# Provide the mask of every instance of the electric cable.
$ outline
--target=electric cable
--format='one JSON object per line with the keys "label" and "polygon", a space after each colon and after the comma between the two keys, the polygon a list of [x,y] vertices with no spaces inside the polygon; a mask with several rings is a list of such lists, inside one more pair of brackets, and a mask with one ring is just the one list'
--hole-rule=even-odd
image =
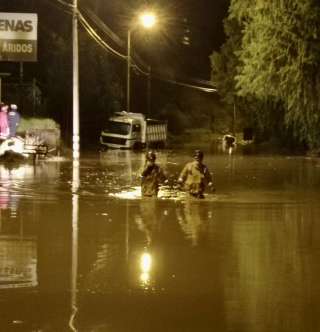
{"label": "electric cable", "polygon": [[104,48],[108,51],[117,56],[123,59],[127,59],[127,56],[119,52],[114,49],[102,39],[92,27],[90,24],[78,10],[78,13],[80,22],[87,32]]}
{"label": "electric cable", "polygon": [[218,92],[216,91],[218,90],[213,87],[206,87],[190,84],[181,82],[174,80],[167,79],[162,77],[153,75],[152,77],[155,79],[167,82],[168,83],[169,83],[185,87],[191,88],[205,92],[209,92],[213,93],[214,92]]}
{"label": "electric cable", "polygon": [[74,8],[76,7],[72,4],[66,2],[62,0],[54,0],[61,4],[65,6],[73,9]]}
{"label": "electric cable", "polygon": [[[99,36],[99,35],[85,18],[81,12],[78,9],[77,11],[80,23],[87,32],[93,39],[99,45],[108,52],[124,60],[125,60],[129,57],[119,52],[113,48]],[[180,82],[175,80],[167,79],[160,76],[155,75],[151,75],[151,73],[145,71],[138,65],[136,61],[132,61],[132,67],[142,74],[158,80],[164,81],[173,84],[186,87],[196,89],[205,92],[218,92],[214,87],[205,87],[198,85]],[[100,26],[100,29],[104,32],[119,45],[119,38],[117,42],[114,37],[120,38],[115,34],[114,34],[110,28],[106,26],[103,22],[97,23],[100,19],[93,13],[85,8],[85,11],[90,13],[92,19],[96,24]],[[74,10],[74,5],[67,3],[62,0],[54,0],[58,3],[73,10]],[[209,85],[207,86],[212,86],[212,82],[198,79],[194,79],[194,81],[199,83]],[[63,10],[62,8],[58,8],[69,14],[72,14],[72,11]],[[122,42],[123,46],[125,44]]]}
{"label": "electric cable", "polygon": [[[55,1],[54,3],[52,0],[44,0],[48,3],[52,6],[53,6],[63,12],[69,15],[72,15],[73,12],[70,7],[70,9],[65,8],[65,7],[66,4],[62,3],[64,4],[60,3],[60,2],[56,3],[56,0]],[[61,4],[62,5],[64,6],[64,8],[61,8]],[[59,5],[60,4],[60,7]]]}

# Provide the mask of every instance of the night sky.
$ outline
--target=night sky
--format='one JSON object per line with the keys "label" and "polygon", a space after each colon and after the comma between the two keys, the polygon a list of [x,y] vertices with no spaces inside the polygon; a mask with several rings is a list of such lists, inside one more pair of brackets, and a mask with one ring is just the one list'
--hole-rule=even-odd
{"label": "night sky", "polygon": [[[134,50],[152,67],[155,72],[164,73],[171,73],[172,77],[179,78],[193,78],[210,79],[210,63],[208,58],[213,49],[218,50],[224,40],[223,25],[223,20],[227,13],[230,0],[156,0],[147,2],[159,16],[159,23],[155,32],[135,31],[132,41]],[[106,22],[125,42],[128,25],[138,12],[137,0],[115,0],[111,1],[99,0],[79,0],[79,9],[88,7],[96,12],[101,19]],[[31,11],[37,12],[37,0],[0,0],[0,11],[20,12]],[[55,0],[42,0],[41,6],[47,6],[50,14],[59,16],[59,1]],[[183,39],[189,39],[189,45],[183,44]],[[72,0],[62,0],[71,4]],[[39,15],[39,25],[42,19]],[[58,9],[53,9],[55,4]]]}
{"label": "night sky", "polygon": [[[154,70],[159,71],[171,72],[178,77],[192,77],[204,79],[210,79],[210,67],[209,56],[213,50],[218,50],[224,40],[223,25],[223,19],[226,17],[230,0],[159,0],[152,3],[156,13],[159,15],[159,22],[156,31],[136,31],[132,39],[133,46],[138,53],[151,64]],[[98,15],[124,39],[126,38],[127,25],[137,12],[136,1],[132,1],[131,7],[127,1],[121,0],[106,1],[98,0],[82,0],[81,2],[84,6],[88,6],[100,14]],[[188,37],[190,41],[190,45],[183,45],[183,38]]]}
{"label": "night sky", "polygon": [[[141,31],[144,29],[138,29],[133,33],[132,42],[132,48],[146,63],[151,65],[154,75],[159,74],[163,76],[182,81],[187,81],[191,79],[210,79],[210,64],[209,57],[213,50],[218,50],[224,41],[223,20],[227,14],[230,0],[155,0],[147,2],[155,11],[159,17],[157,28],[152,31]],[[128,26],[136,16],[140,7],[137,0],[115,0],[111,1],[99,0],[79,0],[79,8],[90,8],[115,32],[119,35],[124,42],[126,41]],[[44,18],[40,14],[47,7],[52,17],[57,16],[56,21],[69,20],[70,16],[61,14],[64,8],[60,1],[72,4],[72,0],[45,0],[38,2],[40,0],[0,0],[0,11],[19,12],[30,11],[39,13],[39,34],[42,33],[41,23]],[[118,50],[124,54],[126,49]],[[40,3],[42,9],[38,9]]]}

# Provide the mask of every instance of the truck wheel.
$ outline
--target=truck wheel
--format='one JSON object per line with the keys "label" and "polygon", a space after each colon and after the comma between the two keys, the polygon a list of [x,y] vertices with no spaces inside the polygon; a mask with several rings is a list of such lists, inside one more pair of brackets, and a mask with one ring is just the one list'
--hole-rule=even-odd
{"label": "truck wheel", "polygon": [[135,144],[134,142],[133,149],[134,150],[142,150],[143,148],[143,144],[140,142],[136,142]]}

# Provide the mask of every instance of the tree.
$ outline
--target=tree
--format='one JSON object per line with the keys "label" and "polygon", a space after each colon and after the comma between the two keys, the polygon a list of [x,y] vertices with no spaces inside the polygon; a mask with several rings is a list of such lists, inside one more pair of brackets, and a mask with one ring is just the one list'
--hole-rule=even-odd
{"label": "tree", "polygon": [[[224,28],[227,39],[225,43],[221,46],[220,52],[213,52],[210,58],[212,71],[211,72],[211,80],[217,88],[222,100],[225,104],[227,112],[225,118],[233,118],[234,106],[237,110],[237,127],[244,126],[252,126],[255,119],[253,110],[256,109],[259,103],[255,98],[244,98],[237,95],[236,79],[240,65],[238,53],[241,48],[242,39],[243,37],[241,24],[236,18],[226,18],[224,21]],[[232,128],[229,124],[229,130]],[[262,107],[259,104],[259,109]]]}
{"label": "tree", "polygon": [[320,121],[320,75],[320,48],[319,44],[320,32],[320,8],[314,0],[284,0],[267,2],[258,0],[248,2],[246,9],[239,9],[239,1],[233,0],[230,9],[230,19],[237,18],[244,28],[241,48],[238,53],[240,64],[239,71],[235,78],[236,82],[237,94],[241,96],[253,96],[262,101],[272,100],[277,106],[276,111],[284,109],[284,126],[297,139],[312,148],[320,144],[320,133],[319,129]]}
{"label": "tree", "polygon": [[[320,133],[319,129],[320,121],[320,42],[320,11],[319,4],[314,0],[273,0],[268,2],[261,0],[232,0],[230,5],[229,12],[225,25],[227,40],[223,46],[220,53],[212,55],[213,75],[213,80],[217,79],[219,88],[226,102],[230,103],[233,98],[240,98],[241,102],[248,105],[256,124],[263,130],[277,128],[285,139],[297,140],[311,148],[320,146]],[[230,29],[233,25],[238,28]]]}

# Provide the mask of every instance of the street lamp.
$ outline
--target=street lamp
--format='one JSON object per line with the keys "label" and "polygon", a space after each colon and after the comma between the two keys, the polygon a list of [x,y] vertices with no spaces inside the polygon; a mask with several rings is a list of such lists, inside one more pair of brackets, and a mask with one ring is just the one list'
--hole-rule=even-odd
{"label": "street lamp", "polygon": [[[130,112],[130,101],[131,95],[130,97],[131,87],[131,34],[133,30],[129,28],[127,34],[127,112]],[[139,22],[144,28],[149,29],[153,27],[156,23],[156,17],[153,13],[145,12],[139,16]]]}
{"label": "street lamp", "polygon": [[143,13],[139,18],[142,25],[146,28],[151,28],[155,25],[156,21],[156,16],[152,13]]}

